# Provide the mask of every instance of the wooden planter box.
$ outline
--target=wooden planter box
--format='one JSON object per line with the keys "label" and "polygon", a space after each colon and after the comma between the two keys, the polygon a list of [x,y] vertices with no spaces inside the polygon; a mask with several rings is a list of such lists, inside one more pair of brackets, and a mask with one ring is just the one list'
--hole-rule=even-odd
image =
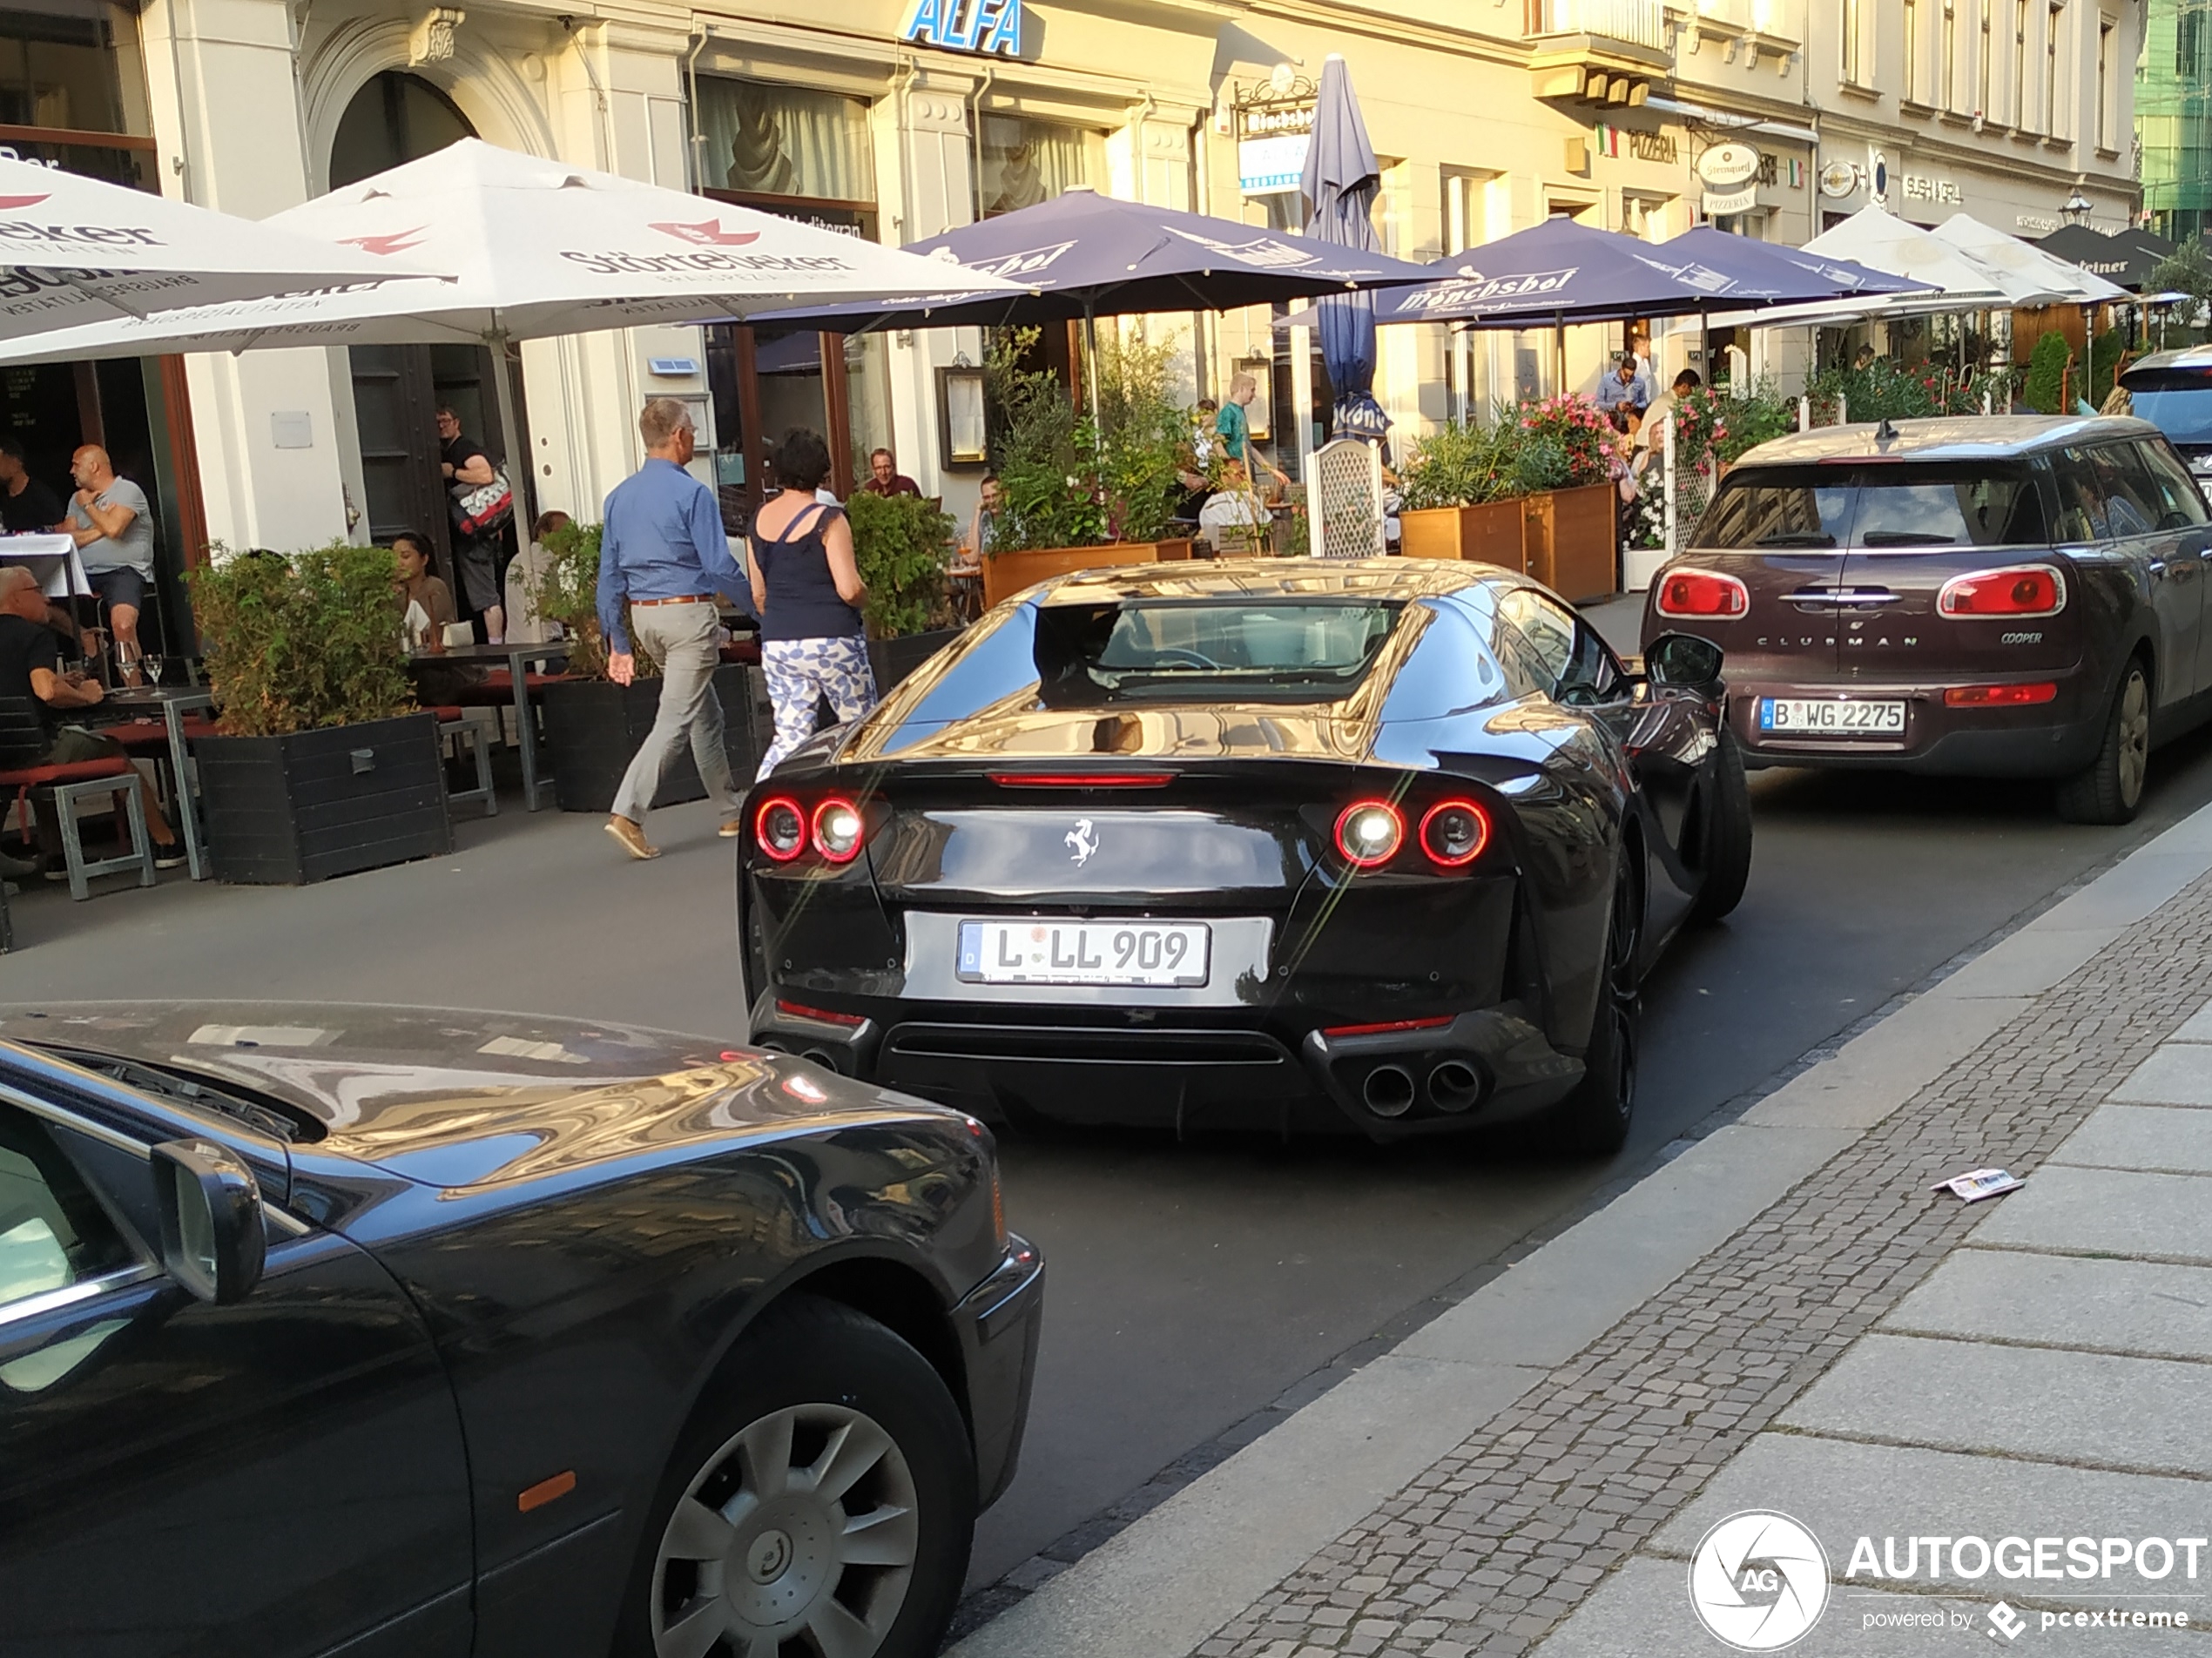
{"label": "wooden planter box", "polygon": [[1618,591],[1614,484],[1608,482],[1467,507],[1421,509],[1401,514],[1401,551],[1405,556],[1454,559],[1487,563],[1529,576],[1573,602],[1582,603]]}
{"label": "wooden planter box", "polygon": [[988,555],[983,561],[984,604],[988,607],[1042,580],[1080,570],[1129,564],[1190,559],[1192,543],[1187,540],[1110,543],[1080,548],[1040,549]]}
{"label": "wooden planter box", "polygon": [[451,853],[454,845],[435,717],[421,714],[276,737],[214,736],[195,745],[212,873],[219,881],[243,884],[298,884]]}
{"label": "wooden planter box", "polygon": [[1483,562],[1518,572],[1523,572],[1523,503],[1516,499],[1492,502],[1479,506],[1426,509],[1400,513],[1402,556]]}
{"label": "wooden planter box", "polygon": [[961,629],[947,629],[885,639],[869,639],[867,645],[878,696],[885,696],[935,653],[961,637]]}
{"label": "wooden planter box", "polygon": [[[544,760],[552,772],[556,804],[561,811],[604,813],[610,811],[622,778],[657,717],[662,681],[655,678],[618,687],[610,681],[580,680],[551,684],[543,691]],[[716,670],[714,684],[725,716],[725,749],[740,791],[749,784],[765,746],[766,695],[759,669],[726,663]],[[707,793],[686,743],[670,762],[651,805],[657,808],[704,799]]]}

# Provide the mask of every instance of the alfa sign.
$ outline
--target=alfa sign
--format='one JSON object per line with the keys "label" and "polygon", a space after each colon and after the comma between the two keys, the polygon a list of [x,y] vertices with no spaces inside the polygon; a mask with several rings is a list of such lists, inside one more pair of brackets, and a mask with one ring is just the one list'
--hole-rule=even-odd
{"label": "alfa sign", "polygon": [[904,42],[981,55],[1020,56],[1022,52],[1022,0],[914,0],[899,38]]}

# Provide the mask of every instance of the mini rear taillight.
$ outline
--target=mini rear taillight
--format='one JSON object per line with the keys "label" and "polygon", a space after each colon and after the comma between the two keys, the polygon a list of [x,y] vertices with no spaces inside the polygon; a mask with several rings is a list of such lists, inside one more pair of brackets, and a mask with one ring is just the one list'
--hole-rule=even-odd
{"label": "mini rear taillight", "polygon": [[785,797],[772,797],[759,805],[754,819],[755,839],[762,852],[777,862],[789,862],[801,855],[806,841],[806,823],[803,812],[796,801]]}
{"label": "mini rear taillight", "polygon": [[1387,862],[1400,848],[1406,830],[1403,817],[1394,805],[1384,800],[1366,800],[1345,806],[1335,824],[1334,839],[1339,853],[1355,868],[1375,868]]}
{"label": "mini rear taillight", "polygon": [[1945,704],[1954,707],[2034,705],[2054,701],[2058,688],[2054,682],[2037,682],[2033,683],[1954,687],[1944,691]]}
{"label": "mini rear taillight", "polygon": [[1972,618],[1990,617],[2015,618],[2054,615],[2064,607],[2067,596],[2064,575],[2055,567],[2046,563],[1989,570],[1955,576],[1945,583],[1938,596],[1937,610],[1945,617]]}
{"label": "mini rear taillight", "polygon": [[1750,607],[1747,586],[1739,579],[1725,574],[1687,567],[1663,574],[1655,605],[1659,615],[1672,618],[1734,618],[1746,615]]}
{"label": "mini rear taillight", "polygon": [[1462,867],[1479,856],[1488,841],[1490,826],[1487,814],[1480,805],[1467,799],[1450,799],[1430,807],[1420,821],[1417,837],[1422,848],[1432,861],[1443,867]]}
{"label": "mini rear taillight", "polygon": [[843,1028],[856,1028],[866,1023],[866,1015],[826,1009],[779,999],[774,1004],[779,1014],[829,1024]]}
{"label": "mini rear taillight", "polygon": [[1455,1015],[1447,1014],[1439,1016],[1347,1025],[1323,1028],[1323,1037],[1332,1039],[1395,1033],[1445,1028],[1454,1022]]}
{"label": "mini rear taillight", "polygon": [[860,851],[864,830],[862,816],[853,803],[839,797],[829,797],[816,805],[813,819],[813,840],[815,850],[828,862],[840,865],[851,861]]}

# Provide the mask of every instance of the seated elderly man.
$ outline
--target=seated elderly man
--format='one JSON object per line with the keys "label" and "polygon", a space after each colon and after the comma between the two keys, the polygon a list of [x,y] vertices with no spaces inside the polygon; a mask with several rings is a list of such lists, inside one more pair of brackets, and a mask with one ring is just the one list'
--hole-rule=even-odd
{"label": "seated elderly man", "polygon": [[[44,745],[39,753],[5,756],[8,766],[71,764],[122,755],[125,750],[113,739],[63,721],[69,711],[98,705],[105,695],[99,683],[78,672],[62,672],[58,636],[46,622],[47,607],[36,579],[21,565],[0,566],[0,698],[28,699],[38,717]],[[158,867],[175,866],[185,861],[184,848],[159,810],[151,786],[142,778],[140,785]],[[58,828],[42,815],[38,825],[42,846],[51,860],[59,858]],[[50,861],[48,879],[66,880],[65,870]]]}

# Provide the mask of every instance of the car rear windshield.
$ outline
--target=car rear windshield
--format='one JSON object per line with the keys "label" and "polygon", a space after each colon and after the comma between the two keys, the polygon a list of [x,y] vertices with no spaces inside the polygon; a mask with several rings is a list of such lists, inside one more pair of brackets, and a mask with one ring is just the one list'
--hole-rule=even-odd
{"label": "car rear windshield", "polygon": [[1730,475],[1700,525],[1696,545],[1709,549],[1756,551],[1857,547],[1871,549],[1954,546],[2046,546],[2049,541],[2042,497],[2034,473],[2026,462],[1870,462],[1740,468]]}
{"label": "car rear windshield", "polygon": [[1096,605],[1046,606],[1039,613],[1035,646],[1041,694],[1049,706],[1087,706],[1116,702],[1211,698],[1272,702],[1335,701],[1345,697],[1366,677],[1402,607],[1398,602],[1332,597],[1324,599],[1136,599]]}
{"label": "car rear windshield", "polygon": [[2183,387],[2131,388],[2131,413],[2155,426],[2176,444],[2212,445],[2212,385],[2200,376]]}

